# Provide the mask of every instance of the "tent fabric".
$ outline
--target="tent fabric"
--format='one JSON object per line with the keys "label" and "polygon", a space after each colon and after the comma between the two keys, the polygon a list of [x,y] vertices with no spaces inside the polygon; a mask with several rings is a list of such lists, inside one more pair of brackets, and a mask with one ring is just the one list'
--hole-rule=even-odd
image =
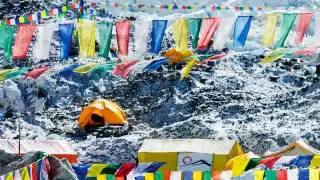
{"label": "tent fabric", "polygon": [[283,47],[289,33],[292,27],[297,16],[296,14],[283,14],[281,19],[280,32],[280,38],[277,42],[275,46],[275,48],[279,48]]}
{"label": "tent fabric", "polygon": [[190,51],[181,51],[175,48],[172,48],[167,51],[166,52],[164,56],[166,58],[171,58],[173,59],[169,61],[168,64],[178,63],[181,62],[185,62],[184,59],[190,56],[191,56],[195,55]]}
{"label": "tent fabric", "polygon": [[12,53],[12,58],[15,59],[26,59],[27,57],[28,50],[32,39],[33,34],[37,26],[38,25],[33,25],[30,24],[26,25],[20,25],[20,27],[15,39],[14,45]]}
{"label": "tent fabric", "polygon": [[[127,120],[127,118],[123,110],[115,103],[111,101],[101,99],[103,100],[98,100],[94,102],[90,105],[84,108],[80,114],[78,121],[78,125],[82,128],[84,129],[89,123],[89,125],[102,124],[107,124],[105,123],[116,125],[120,125],[124,124]],[[104,122],[96,122],[95,123],[91,116],[95,114],[101,116],[104,120]]]}
{"label": "tent fabric", "polygon": [[120,57],[123,56],[128,56],[129,50],[130,27],[130,22],[128,21],[125,21],[121,22],[116,22],[116,35],[118,47],[118,54]]}
{"label": "tent fabric", "polygon": [[129,66],[130,67],[134,65],[140,61],[137,60],[132,60],[134,61],[129,61],[124,63],[118,64],[116,66],[112,73],[114,75],[118,75],[123,77],[127,77],[130,74],[131,70],[129,70]]}
{"label": "tent fabric", "polygon": [[31,78],[36,79],[42,74],[50,68],[48,67],[38,67],[40,68],[36,68],[31,71],[27,74],[26,75],[24,79]]}
{"label": "tent fabric", "polygon": [[216,50],[221,51],[224,47],[232,30],[237,17],[238,16],[231,16],[233,17],[223,18],[222,17],[221,22],[218,29],[212,46],[214,50]]}
{"label": "tent fabric", "polygon": [[12,47],[14,31],[15,30],[13,26],[7,26],[3,25],[1,26],[0,27],[0,35],[1,33],[0,40],[0,46],[4,51],[4,56],[8,62],[11,58],[12,54]]}
{"label": "tent fabric", "polygon": [[198,50],[204,50],[208,49],[210,41],[211,41],[221,21],[221,19],[219,18],[204,18],[202,24],[202,29],[200,38],[198,42]]}
{"label": "tent fabric", "polygon": [[234,30],[234,38],[233,45],[236,46],[240,46],[244,47],[245,45],[246,40],[250,29],[251,23],[251,22],[253,18],[252,16],[238,16],[235,23]]}
{"label": "tent fabric", "polygon": [[52,24],[39,25],[37,28],[38,32],[37,33],[37,40],[34,48],[33,49],[33,55],[35,59],[41,60],[48,59],[50,54],[51,42],[52,42],[53,34],[57,26],[57,24],[55,23],[50,23]]}
{"label": "tent fabric", "polygon": [[262,37],[262,43],[263,47],[269,47],[273,45],[273,43],[275,36],[276,27],[278,19],[281,16],[278,14],[267,14],[267,19],[265,23],[264,30]]}
{"label": "tent fabric", "polygon": [[81,22],[79,23],[78,32],[79,36],[80,54],[81,56],[87,58],[91,58],[95,57],[95,39],[96,37],[95,32],[96,32],[95,28],[95,24],[92,22]]}
{"label": "tent fabric", "polygon": [[68,60],[70,53],[70,49],[71,49],[73,33],[74,25],[75,24],[72,23],[68,24],[59,24],[59,34],[60,38],[61,56],[61,60],[63,61]]}
{"label": "tent fabric", "polygon": [[[58,158],[59,159],[66,158],[71,163],[77,163],[77,154],[73,149],[71,145],[71,144],[66,141],[62,140],[21,140],[20,142],[21,146],[21,153],[22,155],[30,151],[40,151],[45,152],[54,156]],[[19,153],[19,141],[15,140],[1,139],[0,142],[0,147],[8,153],[15,154]]]}
{"label": "tent fabric", "polygon": [[148,42],[149,33],[151,25],[151,21],[136,21],[135,24],[135,31],[134,35],[135,45],[135,49],[136,53],[141,54],[143,54],[147,52],[147,48]]}
{"label": "tent fabric", "polygon": [[152,23],[152,35],[151,48],[151,52],[153,52],[155,54],[159,54],[164,35],[165,35],[165,31],[167,24],[168,21],[166,20],[153,20]]}
{"label": "tent fabric", "polygon": [[188,31],[189,35],[193,38],[193,42],[192,45],[193,49],[196,49],[198,44],[200,31],[202,22],[202,19],[201,18],[198,18],[194,19],[188,19]]}
{"label": "tent fabric", "polygon": [[187,19],[184,18],[180,18],[174,23],[172,27],[173,33],[173,38],[176,44],[176,48],[183,51],[187,51],[188,49],[188,23]]}
{"label": "tent fabric", "polygon": [[311,13],[305,13],[303,14],[299,14],[299,18],[297,27],[295,36],[294,43],[298,45],[301,44],[304,37],[310,24],[311,19],[313,14]]}
{"label": "tent fabric", "polygon": [[166,162],[158,171],[177,171],[178,155],[180,152],[199,153],[212,153],[213,155],[212,166],[213,164],[213,171],[219,170],[223,170],[225,165],[228,161],[230,159],[236,156],[243,154],[243,152],[238,142],[231,140],[220,141],[199,139],[184,139],[180,140],[170,139],[146,139],[143,143],[138,152],[138,159],[139,163],[158,162]]}
{"label": "tent fabric", "polygon": [[102,22],[97,25],[98,26],[99,42],[99,56],[106,58],[108,58],[109,53],[110,49],[111,41],[112,38],[113,22]]}

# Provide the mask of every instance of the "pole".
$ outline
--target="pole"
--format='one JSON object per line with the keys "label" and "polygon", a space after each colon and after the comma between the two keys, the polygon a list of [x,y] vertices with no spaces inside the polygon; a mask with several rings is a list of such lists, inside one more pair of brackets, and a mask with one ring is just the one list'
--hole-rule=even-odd
{"label": "pole", "polygon": [[21,125],[20,118],[18,118],[19,124],[18,129],[19,127],[19,156],[21,156]]}

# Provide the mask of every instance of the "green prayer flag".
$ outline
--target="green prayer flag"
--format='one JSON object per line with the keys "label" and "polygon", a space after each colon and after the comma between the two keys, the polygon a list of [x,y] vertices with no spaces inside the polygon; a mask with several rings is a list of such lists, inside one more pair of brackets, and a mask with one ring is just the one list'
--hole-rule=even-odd
{"label": "green prayer flag", "polygon": [[209,171],[204,171],[203,174],[203,180],[211,180],[211,176],[212,178],[211,173],[210,171]]}
{"label": "green prayer flag", "polygon": [[[121,165],[117,164],[109,164],[99,173],[102,174],[114,175],[116,171],[120,168]],[[108,179],[109,180],[109,176]]]}
{"label": "green prayer flag", "polygon": [[16,77],[28,71],[30,69],[28,68],[22,68],[15,71],[11,72],[10,72],[6,74],[5,75],[6,80],[7,79],[11,79]]}
{"label": "green prayer flag", "polygon": [[154,175],[154,180],[164,180],[164,177],[162,172],[155,172]]}
{"label": "green prayer flag", "polygon": [[266,172],[266,180],[277,180],[276,172],[278,171],[275,170],[266,170],[265,174]]}
{"label": "green prayer flag", "polygon": [[112,69],[116,66],[116,63],[114,62],[109,62],[109,63],[101,65],[97,67],[91,71],[91,74],[96,74],[100,76],[104,75],[106,72]]}
{"label": "green prayer flag", "polygon": [[1,33],[0,40],[0,47],[2,47],[4,51],[4,55],[7,61],[10,61],[10,59],[12,55],[12,50],[11,52],[13,40],[14,28],[13,26],[9,26],[3,25],[1,26],[0,27],[0,35]]}
{"label": "green prayer flag", "polygon": [[115,176],[110,174],[107,174],[107,180],[115,180]]}
{"label": "green prayer flag", "polygon": [[251,159],[246,168],[245,171],[247,171],[256,167],[260,161],[264,159],[265,158],[251,158]]}
{"label": "green prayer flag", "polygon": [[192,47],[195,49],[197,48],[199,37],[201,27],[202,19],[198,18],[196,19],[189,19],[188,22],[188,30],[190,34],[193,38],[194,39]]}
{"label": "green prayer flag", "polygon": [[283,47],[283,46],[288,35],[296,18],[297,15],[295,14],[283,14],[282,16],[280,30],[280,38],[277,43],[276,42],[275,48],[278,48]]}
{"label": "green prayer flag", "polygon": [[101,56],[105,58],[108,58],[111,42],[112,35],[113,23],[114,22],[103,22],[98,24],[98,29],[100,42],[99,47],[99,56]]}

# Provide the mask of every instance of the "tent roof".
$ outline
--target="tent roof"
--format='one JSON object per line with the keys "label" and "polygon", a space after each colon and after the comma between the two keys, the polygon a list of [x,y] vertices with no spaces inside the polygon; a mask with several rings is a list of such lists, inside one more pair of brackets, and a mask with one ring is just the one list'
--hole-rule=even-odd
{"label": "tent roof", "polygon": [[[265,153],[264,157],[267,157],[280,155],[287,152],[292,151],[290,154],[291,155],[295,155],[312,154],[320,154],[320,151],[312,147],[308,144],[302,139],[298,139],[300,140],[295,141],[292,143],[286,146],[273,151],[270,151],[270,150]],[[296,148],[299,148],[303,151],[294,151],[292,150]]]}
{"label": "tent roof", "polygon": [[238,141],[232,140],[220,140],[198,139],[146,139],[142,145],[139,150],[139,152],[193,152],[204,153],[225,154],[229,154],[233,147],[237,142]]}
{"label": "tent roof", "polygon": [[[49,154],[75,154],[76,156],[76,153],[68,142],[63,140],[21,140],[21,154],[24,154],[30,151],[40,151],[45,152]],[[1,139],[0,142],[0,148],[8,153],[14,154],[18,154],[19,152],[19,141],[15,140]]]}

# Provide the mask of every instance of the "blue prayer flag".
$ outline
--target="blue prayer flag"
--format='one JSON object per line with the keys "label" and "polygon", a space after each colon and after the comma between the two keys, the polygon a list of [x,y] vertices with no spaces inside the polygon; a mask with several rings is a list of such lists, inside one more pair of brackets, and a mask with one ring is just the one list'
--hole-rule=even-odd
{"label": "blue prayer flag", "polygon": [[234,30],[234,38],[233,45],[236,46],[244,46],[248,35],[251,23],[253,17],[251,16],[238,16],[238,17],[235,23]]}
{"label": "blue prayer flag", "polygon": [[190,171],[185,171],[183,174],[184,180],[192,180],[192,175],[194,174]]}
{"label": "blue prayer flag", "polygon": [[59,72],[58,75],[66,78],[69,77],[74,73],[73,70],[74,69],[80,66],[81,65],[75,64],[77,65],[73,65],[66,67]]}
{"label": "blue prayer flag", "polygon": [[73,34],[74,24],[59,24],[59,34],[60,38],[61,54],[61,60],[68,60],[70,52],[72,42],[72,38]]}
{"label": "blue prayer flag", "polygon": [[158,69],[163,65],[172,59],[173,58],[164,58],[162,59],[156,60],[154,61],[146,67],[145,66],[144,70],[156,70]]}
{"label": "blue prayer flag", "polygon": [[167,24],[167,20],[153,20],[152,23],[152,37],[151,48],[151,52],[158,54],[160,51],[161,46],[165,32],[165,31]]}
{"label": "blue prayer flag", "polygon": [[299,156],[290,163],[292,165],[302,168],[308,168],[308,167],[310,163],[313,158],[314,155],[302,155],[304,156]]}
{"label": "blue prayer flag", "polygon": [[309,180],[309,169],[299,169],[299,171],[298,180]]}

